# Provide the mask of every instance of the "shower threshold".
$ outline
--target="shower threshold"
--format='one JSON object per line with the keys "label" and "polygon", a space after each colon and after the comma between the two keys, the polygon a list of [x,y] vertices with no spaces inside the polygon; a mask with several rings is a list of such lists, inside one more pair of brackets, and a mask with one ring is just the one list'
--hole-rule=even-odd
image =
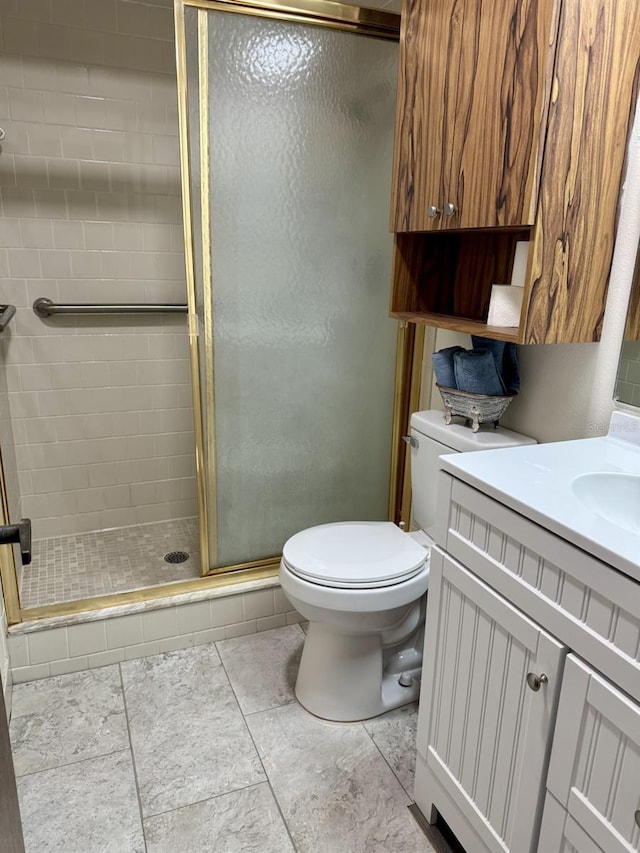
{"label": "shower threshold", "polygon": [[[159,586],[200,577],[200,557],[197,518],[188,518],[120,528],[34,540],[32,564],[21,568],[20,577],[20,601],[23,609],[32,608]],[[188,559],[178,562],[167,561],[164,556],[181,551],[189,554]]]}

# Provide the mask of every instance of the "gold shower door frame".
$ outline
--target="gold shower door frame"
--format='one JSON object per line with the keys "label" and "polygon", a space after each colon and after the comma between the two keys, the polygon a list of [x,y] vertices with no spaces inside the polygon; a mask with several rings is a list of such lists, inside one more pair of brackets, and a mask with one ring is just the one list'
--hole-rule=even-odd
{"label": "gold shower door frame", "polygon": [[[303,3],[264,4],[234,0],[175,0],[178,100],[185,254],[196,447],[196,468],[202,576],[261,570],[272,573],[278,568],[280,554],[240,564],[210,567],[215,560],[215,515],[209,511],[216,498],[215,441],[214,412],[215,408],[213,334],[213,286],[211,265],[210,180],[208,61],[208,28],[210,11],[224,11],[339,29],[365,36],[399,40],[399,15],[321,0],[307,0]],[[411,404],[416,405],[420,372],[414,365],[414,351],[422,352],[423,329],[402,322],[398,327],[389,495],[389,519],[408,521],[406,490],[402,489],[406,454],[400,438],[406,426]],[[187,87],[187,56],[185,22],[185,8],[197,9],[198,59],[198,110],[200,229],[202,245],[202,307],[197,302],[195,259],[194,209],[192,204],[190,139]],[[198,308],[203,314],[202,325],[205,338],[202,355],[198,340],[200,326]],[[204,406],[208,417],[203,421]],[[204,383],[205,401],[201,398]]]}

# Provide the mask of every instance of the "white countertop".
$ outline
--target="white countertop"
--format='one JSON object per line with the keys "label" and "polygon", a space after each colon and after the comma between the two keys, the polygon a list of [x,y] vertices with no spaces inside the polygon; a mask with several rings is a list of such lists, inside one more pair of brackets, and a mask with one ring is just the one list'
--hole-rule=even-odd
{"label": "white countertop", "polygon": [[618,431],[605,437],[476,452],[447,455],[441,457],[442,468],[451,474],[640,582],[640,535],[603,519],[575,496],[570,483],[578,475],[591,472],[640,473],[640,419],[635,418],[637,434],[624,436],[629,423],[621,429],[619,418],[617,422]]}

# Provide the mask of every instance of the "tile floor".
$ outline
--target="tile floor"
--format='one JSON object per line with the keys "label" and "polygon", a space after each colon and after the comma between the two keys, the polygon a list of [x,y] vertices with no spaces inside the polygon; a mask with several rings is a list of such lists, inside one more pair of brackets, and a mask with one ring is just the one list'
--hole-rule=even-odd
{"label": "tile floor", "polygon": [[82,672],[14,686],[11,732],[27,853],[130,853],[236,853],[243,850],[264,853],[427,853],[433,850],[406,807],[412,800],[417,707],[411,705],[365,723],[333,724],[314,718],[296,703],[292,690],[304,636],[301,626],[292,626]]}
{"label": "tile floor", "polygon": [[[22,568],[20,578],[20,595],[22,608],[28,608],[150,587],[200,577],[199,544],[196,518],[176,520],[37,540],[33,541],[33,559],[31,564]],[[184,550],[191,555],[187,561],[177,564],[166,563],[163,556],[170,551]]]}

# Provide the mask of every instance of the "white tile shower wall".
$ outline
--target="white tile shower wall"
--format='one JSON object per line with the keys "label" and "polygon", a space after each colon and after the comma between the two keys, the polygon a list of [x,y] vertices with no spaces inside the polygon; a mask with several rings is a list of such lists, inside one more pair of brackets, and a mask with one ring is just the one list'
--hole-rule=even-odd
{"label": "white tile shower wall", "polygon": [[23,633],[12,632],[9,637],[9,649],[14,684],[55,675],[97,667],[159,653],[267,630],[301,621],[302,617],[292,608],[276,581],[269,581],[270,587],[237,594],[220,594],[208,599],[191,603],[173,604],[158,609],[94,620],[89,622]]}
{"label": "white tile shower wall", "polygon": [[34,536],[38,538],[195,515],[192,415],[186,318],[182,314],[171,317],[60,317],[42,322],[30,309],[37,296],[63,302],[185,302],[172,11],[171,1],[77,0],[70,2],[3,0],[0,10],[0,123],[7,133],[0,155],[0,299],[19,308],[7,340],[7,376],[23,511],[34,520]]}
{"label": "white tile shower wall", "polygon": [[617,392],[617,397],[626,403],[640,407],[640,342],[636,341],[625,341],[622,348],[618,375]]}

